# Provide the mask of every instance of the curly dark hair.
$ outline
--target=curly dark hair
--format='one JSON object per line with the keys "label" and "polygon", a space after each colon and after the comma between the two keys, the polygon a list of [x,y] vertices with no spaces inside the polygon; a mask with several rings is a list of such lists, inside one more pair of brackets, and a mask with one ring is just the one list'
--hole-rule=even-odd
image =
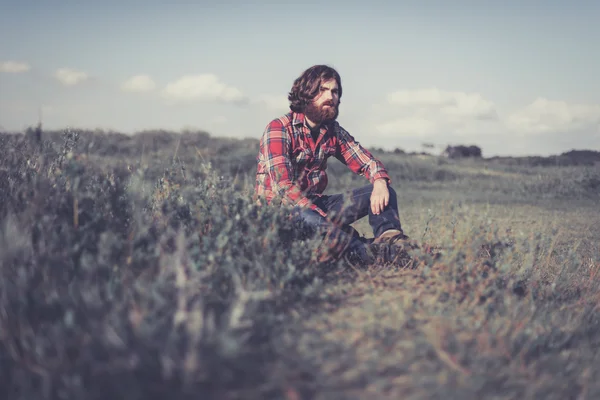
{"label": "curly dark hair", "polygon": [[315,65],[305,70],[295,81],[288,95],[288,99],[290,102],[290,109],[295,112],[304,112],[305,106],[311,102],[314,97],[318,94],[321,83],[331,79],[335,79],[339,88],[339,97],[341,100],[342,94],[342,89],[341,78],[338,72],[332,67],[325,65]]}

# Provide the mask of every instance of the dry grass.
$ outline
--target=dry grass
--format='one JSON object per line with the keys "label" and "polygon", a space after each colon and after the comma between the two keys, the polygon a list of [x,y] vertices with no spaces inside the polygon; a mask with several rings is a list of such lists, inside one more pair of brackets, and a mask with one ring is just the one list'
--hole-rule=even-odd
{"label": "dry grass", "polygon": [[[600,340],[598,329],[598,274],[600,267],[597,244],[600,235],[590,236],[590,219],[600,222],[593,210],[556,214],[540,222],[550,211],[524,207],[511,213],[503,219],[497,216],[494,220],[500,226],[512,226],[518,237],[535,237],[539,232],[552,237],[546,248],[533,255],[524,247],[511,249],[507,265],[492,268],[481,261],[481,253],[470,247],[469,232],[477,219],[476,214],[451,230],[443,217],[431,224],[432,232],[450,249],[442,258],[424,268],[398,271],[380,266],[363,271],[350,281],[341,281],[329,289],[345,299],[335,310],[311,314],[297,331],[290,346],[297,345],[299,353],[306,354],[325,376],[322,380],[328,391],[319,393],[318,398],[430,398],[577,398],[593,398],[588,391],[592,373],[599,373],[593,365],[597,352],[594,348]],[[574,269],[564,252],[577,255],[577,244],[586,247],[585,251],[597,256],[579,258],[581,263]],[[510,215],[523,215],[522,221],[511,224]],[[553,223],[566,225],[552,236]],[[582,229],[580,235],[573,235],[579,225]]]}
{"label": "dry grass", "polygon": [[[95,152],[77,152],[48,182],[21,155],[11,154],[0,170],[4,193],[0,297],[0,385],[6,398],[55,397],[99,398],[107,387],[116,397],[181,399],[198,398],[372,399],[491,398],[591,399],[600,397],[600,277],[600,215],[597,211],[599,166],[544,167],[387,154],[382,156],[396,185],[404,228],[411,237],[441,249],[439,258],[415,251],[413,270],[381,264],[360,269],[319,264],[309,257],[311,246],[278,247],[276,219],[265,213],[252,216],[242,194],[252,191],[253,143],[220,142],[203,134],[196,140],[188,133],[185,145],[168,136],[150,135],[137,139],[96,138]],[[330,160],[331,191],[362,185],[365,179],[351,176]],[[44,315],[44,333],[30,328],[40,325],[30,317],[47,309],[44,301],[77,310],[76,317],[63,314]],[[126,189],[107,172],[95,179],[93,169],[110,170],[116,162],[125,167],[119,172],[133,177]],[[209,178],[205,162],[210,162],[232,181]],[[46,209],[20,201],[21,195],[56,207]],[[80,180],[82,186],[62,192],[55,186]],[[77,355],[74,362],[54,353],[63,348]],[[360,233],[371,236],[366,219],[355,224]],[[63,229],[60,241],[53,234],[52,220]],[[30,242],[34,224],[39,230],[36,247]],[[39,182],[31,195],[27,182]],[[120,225],[134,227],[126,236]],[[44,344],[46,353],[35,350]]]}

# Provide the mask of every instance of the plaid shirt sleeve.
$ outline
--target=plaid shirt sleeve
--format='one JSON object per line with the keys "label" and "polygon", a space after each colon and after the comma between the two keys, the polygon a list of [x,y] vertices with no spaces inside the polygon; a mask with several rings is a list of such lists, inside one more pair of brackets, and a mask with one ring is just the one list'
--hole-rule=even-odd
{"label": "plaid shirt sleeve", "polygon": [[282,203],[295,205],[301,207],[307,207],[317,212],[324,217],[328,215],[307,198],[302,192],[301,188],[291,179],[295,176],[294,167],[289,157],[291,142],[284,125],[279,120],[275,120],[266,127],[263,137],[263,143],[261,147],[261,157],[264,162],[266,172],[269,176],[272,187],[271,188],[274,195],[282,200]]}
{"label": "plaid shirt sleeve", "polygon": [[376,180],[382,178],[386,179],[389,184],[391,179],[387,171],[381,161],[376,159],[368,150],[363,147],[344,129],[338,125],[337,130],[338,146],[338,150],[335,157],[357,174],[366,177],[372,184]]}

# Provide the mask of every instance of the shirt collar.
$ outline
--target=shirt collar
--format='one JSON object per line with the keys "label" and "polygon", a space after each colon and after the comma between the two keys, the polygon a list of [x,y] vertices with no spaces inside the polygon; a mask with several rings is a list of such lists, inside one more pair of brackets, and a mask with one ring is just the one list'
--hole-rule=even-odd
{"label": "shirt collar", "polygon": [[292,112],[292,124],[295,126],[301,125],[305,125],[305,120],[306,122],[305,115],[302,113]]}

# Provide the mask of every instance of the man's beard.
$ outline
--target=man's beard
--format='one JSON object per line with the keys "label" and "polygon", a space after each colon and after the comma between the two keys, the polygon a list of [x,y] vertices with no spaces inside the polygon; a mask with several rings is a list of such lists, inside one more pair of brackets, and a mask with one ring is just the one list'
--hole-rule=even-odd
{"label": "man's beard", "polygon": [[[306,105],[305,110],[305,114],[308,119],[318,125],[319,124],[335,120],[337,117],[340,109],[331,102],[327,102],[319,106],[318,106],[313,103]],[[325,107],[325,105],[330,105],[330,107]]]}

